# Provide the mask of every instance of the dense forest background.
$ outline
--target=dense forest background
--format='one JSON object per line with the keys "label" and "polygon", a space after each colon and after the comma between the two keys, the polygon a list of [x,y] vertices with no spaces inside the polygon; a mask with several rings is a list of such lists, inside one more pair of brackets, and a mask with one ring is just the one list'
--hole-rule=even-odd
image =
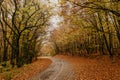
{"label": "dense forest background", "polygon": [[54,42],[56,49],[54,49],[62,54],[70,54],[74,56],[75,55],[85,56],[96,55],[108,55],[111,57],[115,56],[113,55],[119,56],[120,44],[120,6],[119,8],[120,3],[119,0],[83,0],[66,0],[68,1],[63,0],[61,3],[61,11],[60,15],[64,18],[63,22],[60,23],[60,27],[59,28],[54,30],[51,36],[52,38],[50,39]]}
{"label": "dense forest background", "polygon": [[[120,57],[120,5],[120,1],[118,0],[60,0],[58,4],[53,7],[50,6],[52,5],[47,5],[41,0],[1,0],[0,3],[0,62],[2,66],[6,66],[8,62],[13,68],[15,66],[20,67],[25,64],[26,64],[30,63],[36,59],[37,59],[38,54],[42,56],[42,52],[46,52],[45,51],[51,55],[58,54],[63,54],[75,56],[75,55],[80,56],[102,55],[109,55],[111,58],[115,56]],[[51,16],[58,15],[59,17],[58,19],[62,18],[62,20],[61,21],[57,23],[57,27],[51,30],[47,27],[51,25],[50,20]],[[53,9],[57,7],[57,11],[53,10]]]}

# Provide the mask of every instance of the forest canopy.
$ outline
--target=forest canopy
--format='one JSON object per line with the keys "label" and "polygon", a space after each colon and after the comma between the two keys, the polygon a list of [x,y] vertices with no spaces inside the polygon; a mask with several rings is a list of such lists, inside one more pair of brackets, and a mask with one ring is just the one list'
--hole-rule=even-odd
{"label": "forest canopy", "polygon": [[9,61],[12,66],[13,67],[17,65],[17,67],[21,67],[22,65],[30,63],[36,59],[38,55],[42,55],[41,51],[49,53],[50,50],[52,55],[53,54],[65,54],[74,56],[75,55],[83,56],[98,55],[108,55],[111,57],[116,56],[120,57],[120,52],[119,54],[120,46],[120,1],[118,0],[59,0],[55,0],[54,2],[51,0],[43,1],[45,0],[1,0],[0,3],[0,61],[4,66]]}

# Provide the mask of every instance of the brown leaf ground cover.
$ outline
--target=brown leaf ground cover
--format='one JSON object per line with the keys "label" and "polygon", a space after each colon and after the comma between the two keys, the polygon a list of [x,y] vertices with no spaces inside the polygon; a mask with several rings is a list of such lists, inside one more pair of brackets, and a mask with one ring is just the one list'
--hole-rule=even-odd
{"label": "brown leaf ground cover", "polygon": [[120,80],[120,60],[116,58],[115,57],[112,61],[108,56],[105,56],[93,58],[78,57],[74,57],[61,55],[54,56],[57,58],[61,58],[70,62],[74,65],[75,75],[75,80]]}
{"label": "brown leaf ground cover", "polygon": [[[43,71],[44,70],[50,65],[52,61],[48,59],[44,59],[46,58],[42,59],[38,59],[37,61],[35,61],[31,64],[21,67],[21,68],[10,71],[9,72],[0,74],[1,75],[5,77],[3,77],[4,79],[3,79],[2,79],[2,76],[0,80],[2,80],[6,79],[9,80],[27,80],[38,73]],[[9,78],[11,77],[9,76],[14,75],[12,79]],[[10,74],[6,76],[5,75],[9,73]]]}

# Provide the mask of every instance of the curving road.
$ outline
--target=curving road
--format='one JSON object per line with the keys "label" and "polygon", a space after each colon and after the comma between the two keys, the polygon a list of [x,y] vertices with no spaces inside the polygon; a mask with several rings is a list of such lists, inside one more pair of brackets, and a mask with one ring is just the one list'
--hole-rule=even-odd
{"label": "curving road", "polygon": [[70,63],[66,61],[61,59],[54,58],[50,57],[52,58],[48,58],[52,60],[52,64],[44,71],[41,73],[39,73],[29,80],[74,80],[74,71],[71,63]]}

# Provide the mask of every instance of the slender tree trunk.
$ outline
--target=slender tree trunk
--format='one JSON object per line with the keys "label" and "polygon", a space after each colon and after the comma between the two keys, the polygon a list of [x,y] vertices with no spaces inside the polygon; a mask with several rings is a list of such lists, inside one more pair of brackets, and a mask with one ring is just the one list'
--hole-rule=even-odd
{"label": "slender tree trunk", "polygon": [[110,57],[113,57],[113,53],[107,40],[106,36],[104,32],[103,26],[101,20],[99,13],[98,12],[98,17],[100,25],[101,30],[103,33],[103,38],[105,42],[107,49],[109,53]]}

